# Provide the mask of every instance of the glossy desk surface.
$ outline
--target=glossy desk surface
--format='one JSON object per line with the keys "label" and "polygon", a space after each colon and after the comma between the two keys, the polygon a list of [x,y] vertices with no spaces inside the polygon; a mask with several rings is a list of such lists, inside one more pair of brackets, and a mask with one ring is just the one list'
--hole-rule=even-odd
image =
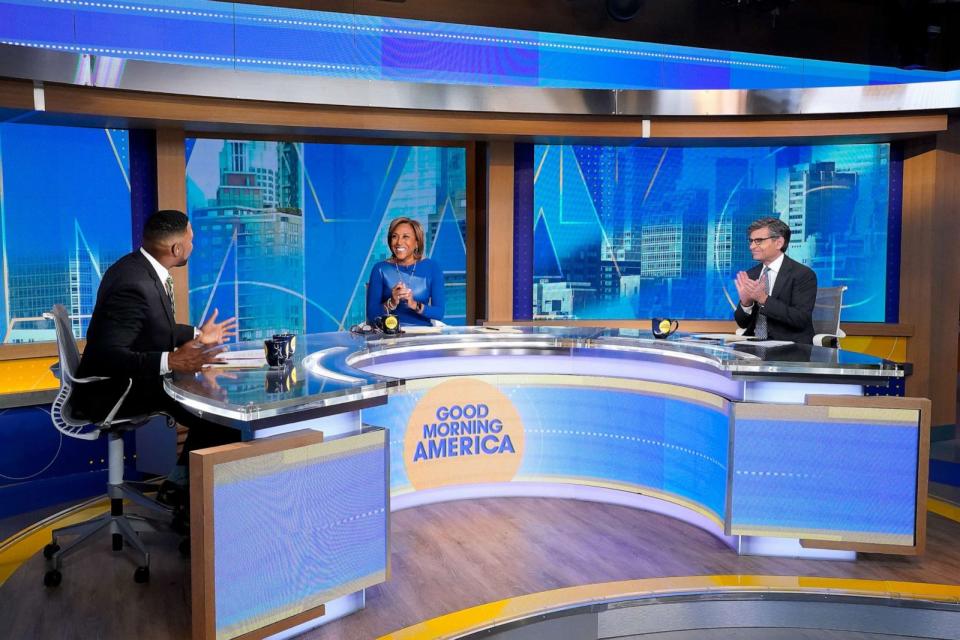
{"label": "glossy desk surface", "polygon": [[[189,408],[234,424],[270,421],[274,423],[299,419],[296,415],[310,412],[332,414],[381,399],[403,388],[404,380],[364,371],[365,366],[427,358],[485,356],[563,356],[577,358],[610,358],[610,376],[617,376],[616,359],[694,367],[739,380],[825,381],[858,384],[881,384],[906,375],[908,366],[860,353],[793,343],[776,346],[762,346],[748,342],[724,343],[678,333],[666,339],[653,339],[649,333],[631,329],[525,327],[447,327],[432,333],[405,334],[400,336],[356,335],[344,332],[315,334],[298,337],[296,358],[284,368],[242,368],[212,369],[196,375],[175,374],[165,379],[166,392]],[[229,350],[261,349],[260,342],[231,344]]]}

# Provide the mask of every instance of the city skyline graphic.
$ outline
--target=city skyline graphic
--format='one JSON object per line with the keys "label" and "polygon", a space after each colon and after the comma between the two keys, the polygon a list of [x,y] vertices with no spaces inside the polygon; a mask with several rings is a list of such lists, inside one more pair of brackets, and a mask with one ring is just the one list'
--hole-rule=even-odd
{"label": "city skyline graphic", "polygon": [[55,327],[41,316],[59,302],[67,307],[76,338],[84,337],[104,270],[132,249],[128,135],[127,131],[0,123],[0,259],[2,263],[2,339],[4,343],[55,341]]}
{"label": "city skyline graphic", "polygon": [[[748,222],[767,214],[782,218],[795,234],[788,254],[816,269],[821,286],[848,284],[844,320],[884,322],[888,288],[897,284],[896,272],[888,275],[890,148],[888,144],[803,147],[668,148],[537,145],[534,168],[534,316],[548,318],[634,318],[664,315],[681,318],[729,319],[733,301],[733,274],[752,265],[743,237]],[[390,219],[403,214],[422,221],[427,233],[427,253],[444,267],[448,323],[465,323],[466,158],[464,148],[323,144],[193,139],[187,141],[188,209],[197,231],[197,249],[190,266],[192,321],[198,322],[217,307],[222,314],[240,314],[242,337],[252,340],[277,330],[309,332],[341,330],[363,320],[364,290],[371,265],[389,255],[383,236]],[[40,316],[58,302],[68,306],[78,338],[84,335],[103,271],[132,249],[128,137],[124,131],[4,123],[0,128],[0,236],[2,240],[3,342],[53,341],[53,327]]]}
{"label": "city skyline graphic", "polygon": [[384,238],[391,219],[404,215],[422,222],[426,233],[426,255],[437,260],[444,271],[447,300],[447,324],[465,323],[466,203],[465,149],[458,147],[427,147],[320,144],[262,141],[193,139],[187,141],[187,197],[189,214],[195,230],[195,250],[190,262],[191,321],[199,324],[216,307],[222,317],[237,315],[240,340],[261,339],[281,330],[302,333],[343,330],[365,319],[365,285],[373,264],[390,256]]}
{"label": "city skyline graphic", "polygon": [[748,224],[761,217],[777,217],[790,226],[792,235],[788,255],[816,270],[820,287],[848,285],[843,314],[846,321],[887,322],[887,296],[890,144],[779,147],[688,148],[536,145],[534,157],[534,250],[533,315],[535,319],[623,319],[665,316],[677,318],[730,319],[736,301],[735,274],[754,265],[745,240]]}

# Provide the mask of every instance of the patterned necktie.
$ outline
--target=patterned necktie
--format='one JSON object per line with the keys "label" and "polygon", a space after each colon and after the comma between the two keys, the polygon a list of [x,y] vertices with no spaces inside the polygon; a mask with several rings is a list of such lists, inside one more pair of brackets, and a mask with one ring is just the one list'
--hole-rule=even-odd
{"label": "patterned necktie", "polygon": [[171,310],[175,317],[175,305],[174,290],[173,286],[174,282],[172,276],[168,275],[166,279],[166,291],[168,295],[170,300]]}
{"label": "patterned necktie", "polygon": [[[760,312],[759,307],[756,311],[759,315],[756,322],[754,336],[764,340],[768,338],[767,323],[767,318],[765,314]],[[770,270],[768,266],[764,266],[760,278],[762,279],[769,274]],[[768,296],[770,292],[769,277],[767,277],[766,289]]]}

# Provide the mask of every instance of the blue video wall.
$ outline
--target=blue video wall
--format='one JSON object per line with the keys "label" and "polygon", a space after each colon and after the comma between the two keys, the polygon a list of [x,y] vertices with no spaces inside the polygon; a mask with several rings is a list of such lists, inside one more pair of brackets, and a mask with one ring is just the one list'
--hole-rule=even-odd
{"label": "blue video wall", "polygon": [[0,285],[0,309],[3,319],[0,334],[3,344],[55,340],[53,325],[39,317],[59,302],[69,309],[76,337],[84,337],[102,274],[114,262],[132,249],[128,135],[126,131],[0,123],[0,233],[3,270]]}
{"label": "blue video wall", "polygon": [[901,175],[889,144],[708,148],[536,145],[533,160],[533,319],[622,319],[664,316],[677,318],[730,319],[736,302],[735,274],[754,265],[746,241],[746,229],[753,220],[770,216],[783,220],[793,231],[787,254],[814,269],[821,287],[847,285],[843,313],[845,321],[896,322],[897,316],[899,274],[899,201],[890,195]]}
{"label": "blue video wall", "polygon": [[365,288],[372,265],[390,256],[385,237],[391,220],[402,215],[422,222],[426,237],[425,255],[440,263],[444,273],[447,324],[466,323],[466,153],[463,147],[324,144],[244,140],[188,139],[187,144],[187,207],[196,235],[190,265],[190,304],[192,321],[198,324],[216,307],[223,316],[239,317],[239,340],[260,339],[282,329],[299,334],[341,330],[365,320]]}
{"label": "blue video wall", "polygon": [[650,89],[745,89],[843,86],[956,80],[960,72],[912,70],[533,31],[495,28],[203,0],[132,0],[121,3],[36,0],[1,0],[0,5],[0,43],[95,55],[97,59],[88,78],[80,66],[76,80],[102,86],[116,86],[127,59],[241,70],[362,79],[561,88]]}

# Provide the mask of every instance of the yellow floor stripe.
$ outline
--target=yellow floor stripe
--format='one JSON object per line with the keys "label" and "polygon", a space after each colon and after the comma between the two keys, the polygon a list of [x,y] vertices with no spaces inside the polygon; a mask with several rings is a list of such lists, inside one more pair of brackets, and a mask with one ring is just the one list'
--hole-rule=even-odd
{"label": "yellow floor stripe", "polygon": [[27,560],[41,551],[46,544],[50,543],[53,529],[85,521],[97,516],[109,510],[109,499],[99,497],[53,515],[15,534],[0,544],[0,587]]}
{"label": "yellow floor stripe", "polygon": [[960,523],[960,506],[944,501],[932,498],[928,498],[927,505],[928,511],[957,522]]}
{"label": "yellow floor stripe", "polygon": [[741,575],[715,575],[635,580],[585,585],[554,590],[497,601],[434,618],[380,637],[378,640],[448,639],[553,611],[605,601],[694,592],[752,591],[757,590],[823,593],[940,601],[960,603],[960,586],[937,584],[812,577]]}

